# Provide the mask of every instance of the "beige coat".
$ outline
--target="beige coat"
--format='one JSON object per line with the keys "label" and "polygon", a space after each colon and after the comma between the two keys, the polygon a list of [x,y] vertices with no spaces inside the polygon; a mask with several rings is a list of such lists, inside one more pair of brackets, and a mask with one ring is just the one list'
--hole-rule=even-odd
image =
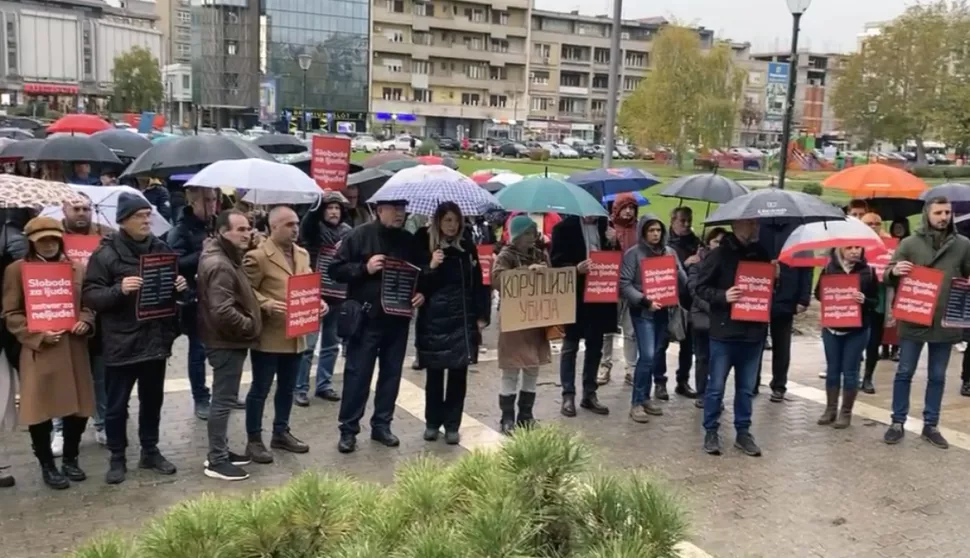
{"label": "beige coat", "polygon": [[[498,342],[498,364],[501,369],[512,369],[536,367],[551,363],[551,350],[545,327],[509,332],[500,332]],[[548,259],[543,252],[536,248],[532,248],[526,253],[519,252],[510,245],[506,245],[496,258],[491,271],[491,279],[492,285],[499,285],[499,275],[504,271],[524,267],[538,263],[549,265]]]}
{"label": "beige coat", "polygon": [[243,268],[252,286],[263,313],[263,329],[256,349],[263,352],[280,353],[299,353],[307,349],[304,336],[290,339],[285,336],[285,314],[272,311],[271,306],[274,301],[286,302],[286,282],[290,276],[311,273],[308,251],[294,244],[294,259],[295,270],[291,269],[282,251],[271,239],[267,238],[260,246],[248,252],[244,257]]}
{"label": "beige coat", "polygon": [[[94,413],[93,385],[86,338],[66,333],[56,345],[42,344],[43,334],[28,332],[25,312],[21,273],[22,260],[17,260],[5,270],[2,295],[3,299],[4,317],[8,329],[22,345],[19,368],[21,396],[19,417],[22,424],[35,425],[56,418],[73,415],[89,417]],[[84,270],[82,263],[72,262],[75,304],[80,309],[79,320],[89,325],[93,334],[95,321],[93,313],[80,305]]]}

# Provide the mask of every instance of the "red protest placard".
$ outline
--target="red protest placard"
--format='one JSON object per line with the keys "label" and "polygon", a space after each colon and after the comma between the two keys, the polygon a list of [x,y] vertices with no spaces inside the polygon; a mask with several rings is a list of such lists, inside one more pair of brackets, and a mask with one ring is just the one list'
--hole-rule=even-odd
{"label": "red protest placard", "polygon": [[317,331],[319,327],[321,301],[319,272],[288,277],[286,291],[285,334],[287,338],[293,338]]}
{"label": "red protest placard", "polygon": [[908,275],[901,279],[895,297],[893,309],[893,316],[898,320],[926,326],[931,326],[944,275],[944,271],[922,266],[914,266]]}
{"label": "red protest placard", "polygon": [[494,246],[491,244],[484,244],[482,245],[477,245],[477,250],[483,283],[486,287],[491,285],[491,271],[494,258]]}
{"label": "red protest placard", "polygon": [[311,142],[311,176],[321,189],[341,190],[345,188],[349,169],[351,146],[350,138],[343,136],[319,135],[313,135]]}
{"label": "red protest placard", "polygon": [[[586,278],[584,293],[584,303],[616,303],[618,299],[618,282],[622,253],[617,251],[590,251],[589,256],[591,263]],[[676,295],[676,274],[674,278],[675,293]]]}
{"label": "red protest placard", "polygon": [[735,277],[734,285],[742,290],[742,297],[731,305],[731,312],[730,316],[732,320],[743,321],[761,322],[766,323],[770,322],[770,308],[776,269],[775,264],[768,262],[741,261],[738,265]]}
{"label": "red protest placard", "polygon": [[859,290],[860,284],[859,274],[834,274],[820,276],[820,299],[821,304],[820,325],[827,328],[854,328],[861,327],[862,319],[861,305],[856,301],[856,294]]}
{"label": "red protest placard", "polygon": [[97,235],[83,234],[63,234],[63,242],[65,254],[72,260],[79,262],[86,266],[91,256],[101,241],[101,236]]}
{"label": "red protest placard", "polygon": [[44,332],[70,330],[77,321],[77,309],[75,305],[72,265],[68,262],[23,262],[21,270],[21,277],[23,286],[24,306],[28,331],[33,332]]}
{"label": "red protest placard", "polygon": [[641,289],[645,298],[662,306],[673,306],[678,303],[677,282],[677,270],[675,256],[670,255],[656,257],[642,258],[640,262],[641,276]]}

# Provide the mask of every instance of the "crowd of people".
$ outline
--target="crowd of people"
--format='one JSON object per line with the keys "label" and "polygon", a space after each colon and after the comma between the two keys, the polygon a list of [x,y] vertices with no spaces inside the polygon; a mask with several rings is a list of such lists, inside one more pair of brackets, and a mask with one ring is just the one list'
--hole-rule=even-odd
{"label": "crowd of people", "polygon": [[[133,388],[138,385],[139,467],[166,476],[177,471],[158,449],[167,363],[178,335],[188,338],[187,370],[196,417],[207,421],[209,451],[204,462],[204,475],[221,480],[246,480],[245,465],[272,463],[275,452],[307,453],[311,448],[289,429],[292,406],[307,406],[315,399],[339,405],[339,452],[354,453],[377,367],[369,438],[391,448],[401,444],[391,427],[413,318],[386,311],[380,298],[383,268],[390,259],[408,261],[419,273],[413,297],[415,363],[425,374],[425,440],[459,444],[469,366],[476,364],[492,315],[494,290],[484,282],[478,244],[495,244],[490,273],[492,286],[511,270],[573,267],[577,270],[576,322],[563,325],[559,373],[562,416],[576,417],[578,408],[604,416],[611,411],[596,395],[623,363],[631,393],[629,419],[643,424],[664,414],[659,401],[669,400],[666,351],[672,341],[680,344],[673,394],[694,400],[703,413],[704,452],[721,454],[720,420],[729,372],[733,367],[735,446],[748,456],[762,455],[751,432],[753,399],[759,390],[763,349],[771,347],[771,402],[785,402],[794,318],[812,304],[812,270],[777,263],[778,252],[793,227],[742,220],[695,235],[690,207],[677,207],[667,219],[640,212],[634,197],[619,195],[609,217],[502,215],[492,219],[463,215],[457,204],[443,201],[429,219],[407,214],[407,200],[384,201],[371,207],[359,204],[355,189],[325,192],[316,208],[276,206],[264,214],[244,204],[221,207],[214,189],[187,188],[173,227],[162,239],[151,233],[150,215],[160,210],[143,196],[121,194],[114,227],[95,225],[89,201],[64,202],[64,220],[32,215],[5,221],[2,238],[4,350],[19,375],[19,419],[26,424],[45,484],[60,489],[87,478],[79,459],[80,441],[89,417],[109,455],[106,483],[126,481],[128,407]],[[970,240],[954,231],[951,206],[944,198],[927,201],[920,227],[911,235],[905,221],[894,222],[888,233],[901,239],[891,264],[877,274],[860,247],[835,248],[821,274],[859,274],[861,283],[855,298],[865,314],[860,327],[823,329],[827,404],[818,424],[848,428],[858,390],[873,394],[873,373],[878,359],[898,358],[891,424],[884,441],[899,443],[909,408],[909,388],[923,344],[930,348],[923,437],[937,447],[948,447],[938,428],[944,378],[952,344],[962,339],[962,331],[940,327],[940,311],[929,328],[900,321],[898,343],[884,348],[882,329],[897,327],[889,311],[895,285],[918,264],[942,270],[946,279],[970,276]],[[539,368],[552,362],[549,330],[545,327],[498,333],[497,425],[503,434],[533,426]],[[27,330],[21,270],[22,262],[71,262],[78,318],[70,330],[40,333]],[[323,295],[319,330],[304,336],[286,336],[286,280],[318,270],[347,289],[343,296]],[[180,309],[176,316],[140,320],[136,311],[141,255],[176,254],[179,274],[174,284]],[[747,261],[774,263],[776,272],[769,323],[732,319],[731,306],[743,294],[734,282],[738,264]],[[595,251],[622,251],[617,303],[585,302],[583,288]],[[666,307],[647,297],[640,280],[643,261],[669,255],[676,261],[677,304]],[[66,233],[100,235],[102,240],[86,264],[67,258],[62,238]],[[229,446],[229,415],[234,408],[245,412],[246,445],[236,453]],[[858,199],[847,209],[885,236],[880,218]],[[275,380],[269,448],[263,435],[263,414]],[[252,368],[252,384],[242,398],[239,390],[247,357]],[[341,351],[345,358],[341,390],[333,385],[334,368]],[[580,340],[585,344],[578,395],[576,381]],[[615,335],[623,335],[623,357],[613,354]],[[206,385],[206,361],[212,370],[212,389]]]}

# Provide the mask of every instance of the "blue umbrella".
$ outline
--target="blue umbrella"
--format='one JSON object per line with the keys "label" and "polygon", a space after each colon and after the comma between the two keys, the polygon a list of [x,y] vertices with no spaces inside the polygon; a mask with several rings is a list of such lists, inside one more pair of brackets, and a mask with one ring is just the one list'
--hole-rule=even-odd
{"label": "blue umbrella", "polygon": [[[650,201],[638,191],[631,192],[632,197],[636,200],[638,206],[650,205]],[[618,194],[611,194],[603,197],[602,200],[603,203],[615,202],[615,200]]]}
{"label": "blue umbrella", "polygon": [[642,190],[660,182],[658,178],[643,170],[635,167],[615,167],[605,169],[601,168],[575,173],[569,176],[568,181],[581,187],[599,198],[608,195]]}

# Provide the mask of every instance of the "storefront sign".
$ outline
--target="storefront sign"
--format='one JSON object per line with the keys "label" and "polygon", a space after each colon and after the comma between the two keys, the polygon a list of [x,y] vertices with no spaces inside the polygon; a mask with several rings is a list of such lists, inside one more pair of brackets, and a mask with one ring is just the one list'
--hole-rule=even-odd
{"label": "storefront sign", "polygon": [[23,84],[23,92],[31,94],[59,94],[76,95],[79,90],[78,85],[73,84],[51,83],[46,83],[28,82]]}

